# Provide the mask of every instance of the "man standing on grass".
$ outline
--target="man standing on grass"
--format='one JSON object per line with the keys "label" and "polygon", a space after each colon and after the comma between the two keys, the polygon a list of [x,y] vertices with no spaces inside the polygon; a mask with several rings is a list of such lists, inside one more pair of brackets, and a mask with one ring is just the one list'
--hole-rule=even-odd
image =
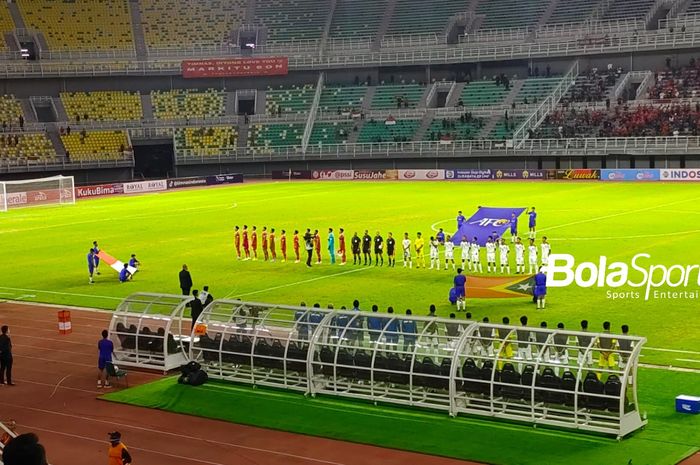
{"label": "man standing on grass", "polygon": [[516,270],[516,274],[521,274],[525,272],[524,259],[525,251],[525,247],[520,238],[521,237],[516,237],[515,250]]}
{"label": "man standing on grass", "polygon": [[368,234],[368,230],[366,230],[362,238],[362,249],[364,260],[364,265],[367,266],[369,260],[369,265],[373,264],[372,263],[371,249],[372,237]]}
{"label": "man standing on grass", "polygon": [[540,267],[539,272],[535,276],[535,285],[533,293],[536,300],[537,308],[540,309],[545,309],[546,285],[546,276],[541,267]]}
{"label": "man standing on grass", "polygon": [[414,242],[414,246],[416,253],[417,258],[416,261],[416,269],[421,267],[425,268],[424,249],[425,242],[420,232],[418,232],[417,237]]}
{"label": "man standing on grass", "polygon": [[531,211],[529,212],[528,213],[529,221],[528,219],[529,233],[529,238],[531,239],[535,239],[536,235],[536,221],[537,215],[535,211],[535,207],[532,207]]}
{"label": "man standing on grass", "polygon": [[334,229],[330,228],[328,230],[328,236],[327,243],[328,251],[330,258],[331,264],[335,264],[335,239],[334,235],[333,230]]}
{"label": "man standing on grass", "polygon": [[458,211],[458,214],[456,219],[457,221],[457,229],[459,230],[462,226],[466,220],[466,219],[462,213],[462,211]]}
{"label": "man standing on grass", "polygon": [[99,268],[100,259],[99,259],[98,255],[100,251],[97,241],[93,241],[93,246],[95,266],[95,273],[96,275],[100,275]]}
{"label": "man standing on grass", "polygon": [[295,263],[299,263],[300,261],[300,244],[299,231],[295,229],[293,237],[293,248],[295,255]]}
{"label": "man standing on grass", "polygon": [[241,235],[239,226],[236,225],[234,228],[234,241],[236,250],[237,260],[241,260]]}
{"label": "man standing on grass", "polygon": [[111,386],[108,381],[106,369],[106,363],[111,363],[114,350],[113,342],[108,337],[108,331],[104,329],[101,333],[102,339],[98,341],[98,365],[97,388],[100,389],[104,386],[106,388],[110,388]]}
{"label": "man standing on grass", "polygon": [[456,303],[457,305],[457,311],[466,310],[466,304],[465,300],[466,292],[466,284],[467,280],[465,275],[462,274],[463,270],[460,268],[457,269],[457,274],[454,278],[453,282],[456,295],[457,299]]}
{"label": "man standing on grass", "polygon": [[412,268],[412,260],[411,247],[412,241],[411,241],[408,233],[406,232],[402,241],[403,257],[403,266],[406,267]]}
{"label": "man standing on grass", "polygon": [[253,258],[251,259],[254,261],[258,260],[257,259],[257,231],[256,226],[252,226],[251,239],[251,244]]}
{"label": "man standing on grass", "polygon": [[445,251],[444,250],[445,258],[445,270],[448,270],[450,260],[451,261],[453,270],[457,269],[456,268],[454,257],[454,244],[450,235],[447,235],[447,239],[444,243]]}
{"label": "man standing on grass", "polygon": [[196,289],[192,291],[193,300],[191,302],[190,300],[192,329],[194,329],[197,320],[201,314],[204,307],[202,302],[199,297],[199,291]]}
{"label": "man standing on grass", "polygon": [[318,230],[316,229],[314,232],[313,239],[313,243],[317,258],[317,264],[321,264],[322,263],[321,256],[321,240],[320,235]]}
{"label": "man standing on grass", "polygon": [[245,260],[250,260],[249,239],[248,229],[247,225],[243,225],[242,238],[242,243],[245,256]]}
{"label": "man standing on grass", "polygon": [[361,263],[361,257],[360,253],[361,245],[361,240],[356,231],[351,239],[351,247],[353,255],[353,264],[356,265]]}
{"label": "man standing on grass", "polygon": [[470,249],[470,254],[471,264],[474,272],[483,273],[483,269],[482,265],[480,261],[480,248],[477,237],[475,236],[472,241]]}
{"label": "man standing on grass", "polygon": [[440,244],[440,245],[444,245],[445,241],[445,234],[443,230],[443,228],[439,228],[439,230],[436,235],[436,238]]}
{"label": "man standing on grass", "polygon": [[543,236],[542,240],[541,249],[541,262],[542,266],[547,266],[548,264],[549,258],[551,251],[551,247],[549,243],[547,241],[547,237]]}
{"label": "man standing on grass", "polygon": [[95,261],[97,257],[94,254],[94,249],[90,248],[89,252],[87,255],[87,261],[89,276],[89,283],[92,284],[94,283],[93,277],[95,270]]}
{"label": "man standing on grass", "polygon": [[[378,230],[374,238],[375,266],[383,266],[383,244],[384,240],[379,231]],[[381,259],[381,264],[379,263]]]}
{"label": "man standing on grass", "polygon": [[341,265],[345,265],[347,260],[346,255],[346,244],[345,240],[344,229],[343,228],[339,228],[339,254],[341,258]]}
{"label": "man standing on grass", "polygon": [[269,238],[269,247],[271,259],[272,263],[276,261],[276,256],[275,233],[275,229],[271,227]]}
{"label": "man standing on grass", "polygon": [[387,254],[389,263],[389,267],[395,267],[395,247],[396,243],[391,232],[389,232],[388,237],[386,241],[387,249]]}
{"label": "man standing on grass", "polygon": [[306,232],[303,238],[305,243],[305,249],[307,253],[307,259],[306,263],[307,267],[312,267],[311,262],[313,254],[313,248],[314,236],[311,234],[310,229],[307,228]]}
{"label": "man standing on grass", "polygon": [[264,261],[268,261],[269,257],[268,252],[268,236],[267,227],[263,225],[261,236],[261,246],[263,254],[264,260]]}
{"label": "man standing on grass", "polygon": [[182,269],[179,273],[179,281],[181,290],[183,295],[189,295],[193,284],[192,279],[190,273],[186,264],[183,264]]}
{"label": "man standing on grass", "polygon": [[284,229],[281,231],[280,242],[280,249],[283,259],[282,261],[285,262],[287,261],[287,251],[286,236],[286,232]]}
{"label": "man standing on grass", "polygon": [[517,233],[517,222],[518,220],[516,215],[514,211],[511,216],[510,225],[511,242],[515,242],[516,241]]}
{"label": "man standing on grass", "polygon": [[510,276],[510,272],[509,257],[510,249],[508,245],[505,240],[501,238],[499,247],[500,269],[501,274],[506,273]]}
{"label": "man standing on grass", "polygon": [[496,245],[491,237],[488,237],[486,244],[486,252],[487,270],[490,274],[493,266],[493,272],[497,272],[496,263]]}

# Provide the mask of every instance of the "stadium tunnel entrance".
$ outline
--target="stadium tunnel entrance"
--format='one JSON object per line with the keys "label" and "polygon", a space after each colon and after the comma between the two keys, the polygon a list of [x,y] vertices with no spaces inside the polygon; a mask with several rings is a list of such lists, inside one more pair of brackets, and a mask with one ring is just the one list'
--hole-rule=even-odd
{"label": "stadium tunnel entrance", "polygon": [[153,178],[161,178],[170,177],[175,175],[174,162],[174,148],[172,143],[166,143],[158,142],[153,144],[143,143],[134,145],[134,177]]}

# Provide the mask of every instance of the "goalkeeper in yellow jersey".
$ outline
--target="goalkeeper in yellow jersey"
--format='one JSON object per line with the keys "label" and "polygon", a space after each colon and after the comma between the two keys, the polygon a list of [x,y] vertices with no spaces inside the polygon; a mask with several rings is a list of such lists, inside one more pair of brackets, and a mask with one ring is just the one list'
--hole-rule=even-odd
{"label": "goalkeeper in yellow jersey", "polygon": [[425,242],[420,232],[418,232],[417,237],[414,242],[414,246],[416,253],[416,268],[425,267],[424,250]]}

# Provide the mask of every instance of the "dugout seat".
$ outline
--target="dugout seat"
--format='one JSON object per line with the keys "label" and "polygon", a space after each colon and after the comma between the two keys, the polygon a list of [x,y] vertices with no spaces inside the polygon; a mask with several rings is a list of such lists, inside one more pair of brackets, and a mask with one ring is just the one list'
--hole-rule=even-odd
{"label": "dugout seat", "polygon": [[338,351],[337,360],[337,364],[343,366],[339,366],[337,370],[337,375],[344,378],[353,379],[356,377],[355,373],[353,355],[345,348],[340,348]]}
{"label": "dugout seat", "polygon": [[[621,381],[617,375],[611,374],[606,381],[604,385],[604,392],[606,395],[613,396],[619,398],[621,394]],[[605,399],[606,408],[610,411],[615,412],[619,412],[619,403],[617,399]],[[627,402],[625,398],[625,405]]]}
{"label": "dugout seat", "polygon": [[235,335],[232,335],[221,344],[222,358],[223,363],[229,363],[233,364],[237,363],[237,356],[238,356],[235,352],[239,351],[238,341]]}
{"label": "dugout seat", "polygon": [[[595,372],[589,372],[586,377],[583,383],[583,391],[590,394],[604,394],[604,385],[598,378]],[[590,409],[597,409],[601,410],[605,408],[605,399],[595,396],[584,396],[585,406]]]}
{"label": "dugout seat", "polygon": [[163,353],[166,338],[165,333],[165,328],[158,328],[156,333],[156,337],[152,337],[151,352],[158,353]]}
{"label": "dugout seat", "polygon": [[469,380],[478,380],[482,379],[481,375],[481,371],[477,366],[474,360],[470,358],[467,358],[462,367],[462,376],[465,380],[462,385],[462,390],[468,393],[483,393],[484,389],[483,388],[484,384],[474,381]]}
{"label": "dugout seat", "polygon": [[561,389],[572,392],[572,394],[564,394],[564,401],[565,405],[570,406],[574,406],[574,395],[573,393],[576,389],[577,385],[576,376],[572,372],[567,370],[562,374],[561,381]]}
{"label": "dugout seat", "polygon": [[326,376],[332,376],[334,373],[333,367],[334,359],[334,354],[332,350],[327,346],[323,346],[319,353],[319,357],[322,364],[321,369],[321,373]]}
{"label": "dugout seat", "polygon": [[272,349],[266,339],[262,338],[257,340],[255,346],[255,353],[253,363],[254,361],[255,366],[265,368],[272,368],[271,358],[267,358],[271,355]]}
{"label": "dugout seat", "polygon": [[354,364],[357,368],[356,373],[357,378],[363,380],[371,380],[371,364],[372,362],[371,357],[366,351],[362,350],[357,350],[354,356]]}
{"label": "dugout seat", "polygon": [[[524,387],[523,390],[523,398],[527,400],[531,398],[532,392],[532,383],[534,377],[536,383],[538,382],[540,377],[535,375],[534,368],[532,365],[526,365],[523,369],[521,377],[521,382]],[[535,394],[536,400],[539,394],[536,390]]]}
{"label": "dugout seat", "polygon": [[[537,381],[537,386],[548,389],[562,389],[562,379],[556,376],[554,370],[550,367],[546,367]],[[564,403],[565,398],[563,393],[559,392],[545,391],[539,391],[539,397],[543,400],[550,403],[560,404]]]}
{"label": "dugout seat", "polygon": [[140,332],[138,342],[138,351],[152,351],[153,338],[151,337],[154,333],[150,329],[149,327],[143,327]]}
{"label": "dugout seat", "polygon": [[451,359],[447,358],[443,358],[440,366],[439,373],[443,378],[438,379],[440,388],[441,389],[449,390],[449,379],[451,372],[452,363]]}
{"label": "dugout seat", "polygon": [[374,381],[382,383],[391,383],[391,378],[390,374],[385,370],[389,370],[389,359],[381,353],[376,353],[374,360]]}
{"label": "dugout seat", "polygon": [[130,350],[134,350],[136,346],[136,337],[137,329],[136,325],[133,324],[129,326],[127,332],[130,334],[125,338],[123,347]]}
{"label": "dugout seat", "polygon": [[[481,368],[481,379],[488,382],[482,384],[482,392],[488,396],[491,392],[491,388],[490,384],[494,365],[491,360],[486,360],[483,364]],[[500,395],[500,386],[493,384],[493,392],[494,396]],[[494,383],[496,383],[500,381],[500,371],[496,370],[493,379]]]}
{"label": "dugout seat", "polygon": [[271,346],[271,350],[270,355],[274,357],[271,361],[272,368],[283,370],[284,366],[285,349],[280,340],[278,339],[274,339]]}
{"label": "dugout seat", "polygon": [[[205,334],[200,337],[199,342],[199,346],[201,347],[204,360],[208,362],[218,361],[218,350],[219,346],[215,344],[214,340],[207,334]],[[225,353],[221,355],[225,357]]]}
{"label": "dugout seat", "polygon": [[393,371],[389,375],[390,382],[394,384],[407,385],[409,381],[410,359],[403,358],[396,354],[390,354],[387,360],[388,364],[388,369]]}
{"label": "dugout seat", "polygon": [[121,346],[124,347],[124,342],[128,336],[126,333],[127,333],[127,329],[125,325],[124,324],[120,322],[121,323],[117,323],[116,328],[117,337]]}
{"label": "dugout seat", "polygon": [[523,392],[522,388],[510,385],[521,385],[521,376],[511,363],[505,363],[501,371],[500,378],[500,382],[508,385],[501,386],[501,393],[503,397],[510,399],[521,399],[523,396]]}
{"label": "dugout seat", "polygon": [[301,373],[306,373],[306,357],[307,353],[295,342],[290,342],[287,351],[287,357],[286,370]]}

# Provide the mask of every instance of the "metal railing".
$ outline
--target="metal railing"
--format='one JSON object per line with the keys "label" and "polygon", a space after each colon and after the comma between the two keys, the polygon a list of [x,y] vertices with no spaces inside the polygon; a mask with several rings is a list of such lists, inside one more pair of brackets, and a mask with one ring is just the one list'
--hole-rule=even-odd
{"label": "metal railing", "polygon": [[572,22],[549,24],[542,25],[535,30],[535,38],[566,37],[576,35],[596,34],[600,33],[615,34],[644,29],[644,21],[634,18],[625,18],[623,19],[601,20],[587,20],[580,22]]}
{"label": "metal railing", "polygon": [[312,132],[320,101],[321,95],[323,91],[325,74],[320,72],[318,78],[314,96],[311,106],[308,112],[308,115],[302,137],[302,151],[306,151]]}
{"label": "metal railing", "polygon": [[700,136],[678,136],[673,137],[585,138],[553,139],[526,139],[518,146],[514,146],[510,140],[455,140],[447,143],[443,141],[421,141],[373,143],[355,143],[316,145],[310,144],[304,154],[299,146],[283,146],[264,149],[259,148],[249,149],[244,147],[224,149],[217,155],[198,156],[191,151],[176,156],[176,164],[202,164],[261,161],[363,159],[437,158],[494,157],[506,158],[519,157],[597,156],[606,157],[612,154],[643,155],[700,154]]}
{"label": "metal railing", "polygon": [[421,47],[439,45],[445,43],[444,38],[441,38],[438,34],[432,33],[426,33],[424,34],[394,35],[388,36],[384,36],[381,41],[381,47],[386,49],[387,48]]}
{"label": "metal railing", "polygon": [[640,98],[648,91],[649,87],[653,84],[654,80],[654,74],[650,71],[646,71],[642,80],[639,86],[636,91],[636,98]]}
{"label": "metal railing", "polygon": [[474,32],[463,34],[465,35],[459,37],[459,43],[487,42],[522,40],[523,40],[534,31],[529,27],[513,27],[511,28],[480,29]]}
{"label": "metal railing", "polygon": [[135,166],[133,156],[129,156],[122,159],[114,160],[71,161],[57,158],[49,160],[31,160],[19,157],[15,158],[0,158],[0,173],[31,172],[74,170],[100,169],[117,168],[127,168]]}
{"label": "metal railing", "polygon": [[665,18],[659,20],[658,25],[658,29],[682,28],[684,26],[687,28],[697,28],[700,24],[700,14],[696,13],[688,13],[674,17],[672,17],[669,12],[669,17]]}

